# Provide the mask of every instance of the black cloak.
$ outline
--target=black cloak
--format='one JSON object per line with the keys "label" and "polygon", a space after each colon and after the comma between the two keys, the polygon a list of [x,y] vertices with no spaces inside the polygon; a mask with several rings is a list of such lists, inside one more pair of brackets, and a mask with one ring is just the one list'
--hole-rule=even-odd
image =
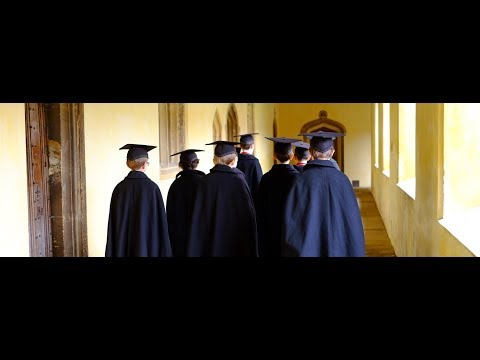
{"label": "black cloak", "polygon": [[[337,162],[335,159],[332,158],[328,161],[331,161],[333,165],[337,170],[341,171]],[[305,165],[294,165],[294,168],[300,172],[302,172]]]}
{"label": "black cloak", "polygon": [[305,165],[293,165],[293,166],[298,172],[302,172]]}
{"label": "black cloak", "polygon": [[165,257],[172,256],[171,246],[169,241],[167,221],[163,199],[158,185],[147,177],[142,171],[131,171],[124,180],[117,184],[112,194],[108,224],[107,239],[105,257]]}
{"label": "black cloak", "polygon": [[247,154],[239,154],[238,159],[237,168],[245,174],[246,180],[252,195],[254,198],[258,188],[263,174],[259,160],[255,156]]}
{"label": "black cloak", "polygon": [[196,186],[199,179],[206,174],[197,170],[184,170],[176,175],[176,179],[172,184],[168,192],[166,208],[168,224],[169,235],[173,253],[174,256],[186,256],[186,248],[188,237],[188,231],[190,227],[191,212],[192,212]]}
{"label": "black cloak", "polygon": [[209,173],[199,180],[193,209],[187,255],[196,257],[201,256],[221,257],[244,256],[258,256],[257,243],[257,231],[254,205],[247,185],[243,179],[228,166],[224,165],[216,165]]}
{"label": "black cloak", "polygon": [[283,256],[320,257],[330,257],[365,256],[365,243],[363,225],[357,200],[352,186],[347,176],[336,169],[331,161],[325,160],[312,160],[306,165],[291,190],[287,198],[283,217],[282,238]]}
{"label": "black cloak", "polygon": [[271,170],[264,174],[261,180],[255,203],[256,207],[258,232],[259,256],[281,256],[281,222],[284,211],[285,201],[290,190],[299,173],[292,165],[284,164],[273,165]]}

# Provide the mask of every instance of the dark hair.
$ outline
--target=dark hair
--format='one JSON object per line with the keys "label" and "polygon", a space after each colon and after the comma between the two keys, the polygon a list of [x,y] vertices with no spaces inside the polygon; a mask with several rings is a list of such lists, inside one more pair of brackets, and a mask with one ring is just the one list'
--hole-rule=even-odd
{"label": "dark hair", "polygon": [[240,144],[241,149],[246,150],[250,150],[253,146],[255,144]]}
{"label": "dark hair", "polygon": [[293,151],[290,149],[286,154],[285,151],[275,151],[275,155],[278,161],[282,162],[283,163],[290,160],[293,155]]}
{"label": "dark hair", "polygon": [[309,149],[304,148],[300,147],[296,147],[295,150],[295,156],[300,160],[304,160],[308,158],[309,156]]}
{"label": "dark hair", "polygon": [[192,161],[188,161],[182,160],[179,162],[179,166],[184,170],[195,170],[197,167],[199,163],[199,159],[198,158]]}

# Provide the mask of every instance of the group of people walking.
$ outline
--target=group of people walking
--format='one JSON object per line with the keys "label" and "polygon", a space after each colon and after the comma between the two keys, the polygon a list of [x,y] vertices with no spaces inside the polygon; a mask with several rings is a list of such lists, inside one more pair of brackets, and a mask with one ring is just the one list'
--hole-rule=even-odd
{"label": "group of people walking", "polygon": [[213,168],[206,174],[196,169],[199,163],[197,153],[201,149],[190,149],[171,155],[180,157],[179,165],[181,169],[169,190],[165,209],[160,188],[144,174],[148,166],[148,153],[154,146],[128,144],[120,149],[128,149],[127,164],[131,171],[114,189],[111,200],[105,256],[110,257],[130,257],[137,256],[166,257],[170,256],[189,257],[232,257],[236,256],[289,257],[365,256],[365,242],[362,221],[358,204],[350,180],[339,168],[333,157],[334,152],[333,139],[346,134],[327,132],[298,134],[311,139],[309,144],[293,138],[266,137],[274,143],[274,166],[264,174],[258,160],[253,154],[255,148],[254,133],[241,135],[238,142],[218,141],[207,144],[214,146]]}

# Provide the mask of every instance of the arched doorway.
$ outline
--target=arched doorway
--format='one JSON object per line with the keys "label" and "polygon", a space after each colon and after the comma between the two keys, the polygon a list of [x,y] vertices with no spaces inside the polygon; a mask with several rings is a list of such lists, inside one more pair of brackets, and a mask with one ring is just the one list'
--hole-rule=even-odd
{"label": "arched doorway", "polygon": [[[278,132],[278,127],[276,117],[276,111],[274,110],[273,127],[273,137],[279,137],[277,136]],[[274,160],[274,164],[278,164],[277,160]],[[273,143],[272,146],[274,150],[274,143]]]}
{"label": "arched doorway", "polygon": [[234,104],[230,104],[229,109],[227,115],[227,141],[236,141],[234,136],[238,135],[239,131],[238,124],[238,118],[237,111]]}
{"label": "arched doorway", "polygon": [[[346,130],[345,126],[341,123],[337,121],[328,118],[328,114],[326,110],[322,110],[319,114],[319,118],[308,122],[301,129],[300,133],[307,133],[321,131],[338,132],[346,134]],[[333,157],[337,162],[343,173],[344,169],[344,137],[339,137],[334,140],[335,153]],[[308,142],[308,138],[304,137],[304,141]]]}
{"label": "arched doorway", "polygon": [[254,131],[254,104],[252,103],[247,103],[247,132],[249,133],[253,133]]}
{"label": "arched doorway", "polygon": [[213,125],[213,141],[223,140],[222,139],[222,128],[220,118],[218,112],[219,111],[216,111],[214,116]]}

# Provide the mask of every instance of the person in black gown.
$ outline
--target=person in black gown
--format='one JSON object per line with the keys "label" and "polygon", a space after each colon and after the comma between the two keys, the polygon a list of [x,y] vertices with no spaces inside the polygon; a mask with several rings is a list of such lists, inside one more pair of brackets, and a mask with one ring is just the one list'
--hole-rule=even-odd
{"label": "person in black gown", "polygon": [[304,169],[303,168],[307,163],[310,159],[311,157],[309,149],[310,148],[310,144],[302,141],[297,141],[291,144],[295,146],[294,155],[294,159],[295,163],[294,168],[300,172]]}
{"label": "person in black gown", "polygon": [[245,174],[246,180],[250,190],[253,197],[255,197],[257,191],[260,183],[261,178],[263,174],[261,166],[258,159],[253,155],[255,145],[253,136],[259,133],[252,133],[250,134],[245,134],[236,136],[240,138],[240,144],[241,150],[238,156],[238,163],[236,167]]}
{"label": "person in black gown", "polygon": [[167,257],[172,256],[172,252],[168,232],[168,227],[163,198],[158,185],[144,174],[149,164],[148,152],[157,146],[134,144],[127,144],[119,149],[128,149],[126,163],[131,170],[125,179],[118,184],[113,191],[110,204],[105,255],[107,257]]}
{"label": "person in black gown", "polygon": [[191,218],[187,255],[194,257],[223,257],[246,256],[258,256],[257,241],[257,231],[255,210],[251,195],[246,182],[233,169],[237,160],[237,154],[234,146],[237,142],[218,141],[205,145],[215,145],[214,156],[214,166],[207,175],[199,179]]}
{"label": "person in black gown", "polygon": [[189,149],[170,155],[173,156],[180,155],[179,167],[183,170],[176,175],[176,178],[170,187],[167,198],[166,209],[168,224],[169,235],[174,256],[186,256],[186,252],[189,228],[196,188],[199,179],[206,175],[203,171],[196,170],[200,160],[198,158],[196,153],[205,150]]}
{"label": "person in black gown", "polygon": [[289,163],[293,157],[292,143],[297,141],[297,139],[283,138],[269,138],[265,138],[274,142],[274,158],[278,163],[272,166],[271,170],[264,174],[261,180],[255,201],[257,217],[258,236],[259,248],[259,255],[268,257],[272,256],[277,257],[281,256],[281,227],[280,223],[283,214],[286,198],[297,177],[300,173]]}
{"label": "person in black gown", "polygon": [[365,256],[365,242],[363,225],[358,203],[351,182],[343,172],[337,170],[330,160],[334,150],[332,138],[345,135],[341,133],[319,132],[299,135],[312,136],[310,143],[310,150],[312,158],[304,168],[287,197],[282,226],[282,250],[284,256],[317,257],[338,257]]}

